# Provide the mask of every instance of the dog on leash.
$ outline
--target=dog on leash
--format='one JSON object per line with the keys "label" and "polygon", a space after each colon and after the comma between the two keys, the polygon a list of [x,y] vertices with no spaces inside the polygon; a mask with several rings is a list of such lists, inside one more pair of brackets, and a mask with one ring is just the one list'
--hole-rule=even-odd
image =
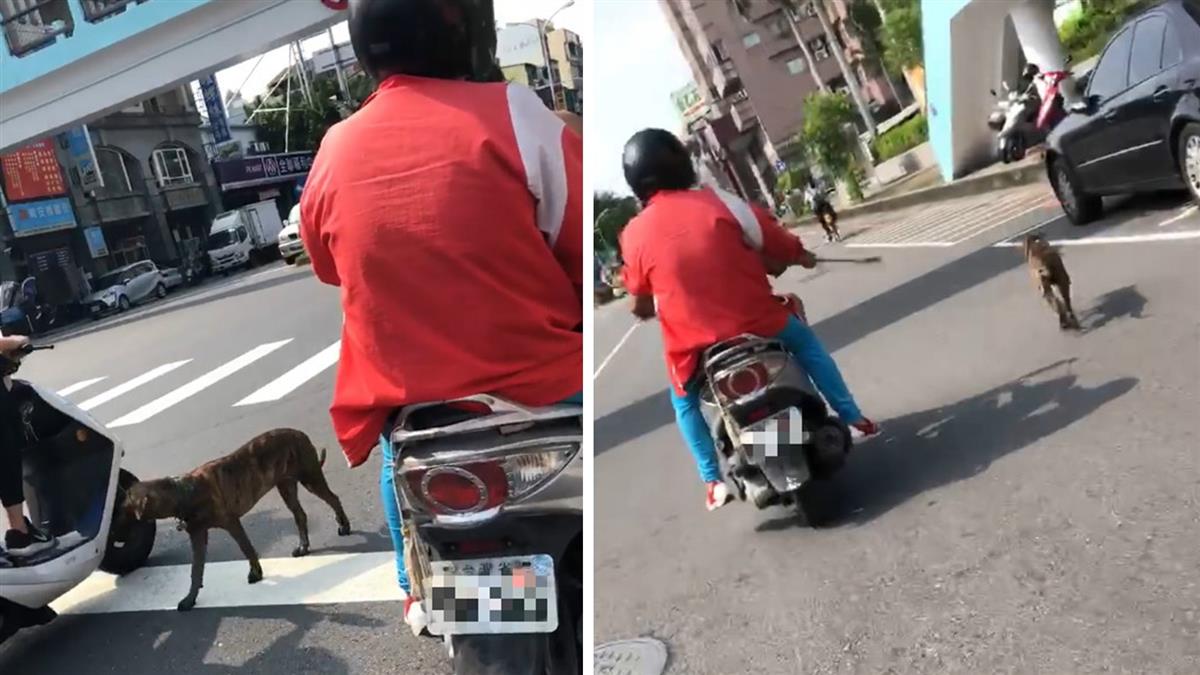
{"label": "dog on leash", "polygon": [[1060,329],[1080,329],[1080,324],[1072,307],[1070,290],[1071,280],[1063,262],[1061,254],[1039,235],[1029,235],[1024,239],[1023,252],[1034,286],[1039,292],[1047,304],[1058,316]]}
{"label": "dog on leash", "polygon": [[318,452],[307,435],[295,429],[276,429],[259,435],[229,455],[207,463],[182,476],[135,483],[127,492],[123,510],[136,520],[176,518],[179,530],[188,532],[193,555],[190,590],[177,606],[179,612],[193,609],[203,581],[209,530],[215,528],[227,530],[251,564],[247,581],[252,584],[264,578],[259,558],[239,520],[272,489],[277,489],[295,520],[300,541],[292,556],[303,556],[309,553],[307,517],[298,499],[298,484],[327,503],[335,512],[339,536],[350,534],[350,523],[339,498],[330,489],[323,474],[325,451]]}

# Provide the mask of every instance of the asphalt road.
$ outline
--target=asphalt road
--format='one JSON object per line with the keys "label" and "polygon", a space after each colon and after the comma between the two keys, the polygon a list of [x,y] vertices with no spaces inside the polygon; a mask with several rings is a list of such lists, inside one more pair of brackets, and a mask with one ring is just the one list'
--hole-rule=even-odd
{"label": "asphalt road", "polygon": [[[885,426],[885,434],[860,446],[825,492],[836,522],[819,530],[799,527],[784,509],[759,512],[742,502],[708,514],[696,470],[673,424],[657,324],[635,328],[622,301],[598,310],[595,363],[609,362],[595,379],[595,642],[640,636],[658,637],[672,650],[670,673],[999,673],[1200,672],[1200,311],[1200,215],[1175,195],[1117,201],[1104,221],[1082,229],[1065,224],[1056,206],[1033,197],[1003,194],[908,212],[843,223],[847,241],[819,252],[883,256],[883,263],[790,271],[775,286],[802,295],[817,332],[836,357],[863,409]],[[1050,240],[1061,241],[1084,331],[1065,335],[1031,287],[1017,249],[994,245],[1037,225]]]}
{"label": "asphalt road", "polygon": [[[39,352],[28,360],[20,375],[58,390],[95,378],[106,378],[69,395],[80,404],[154,370],[169,369],[122,394],[97,404],[90,412],[105,423],[148,417],[113,429],[126,446],[125,466],[144,479],[178,474],[229,452],[262,431],[277,427],[299,427],[330,452],[325,471],[332,489],[341,497],[355,531],[350,537],[337,537],[332,513],[322,502],[302,491],[300,499],[308,515],[313,557],[332,554],[370,555],[390,551],[379,499],[377,458],[355,470],[348,469],[335,443],[327,416],[335,368],[321,357],[339,338],[341,322],[337,290],[319,285],[308,268],[273,268],[143,308],[133,320],[111,321],[59,338],[55,352]],[[393,594],[389,576],[361,602],[310,604],[302,582],[272,579],[272,569],[284,570],[297,539],[293,520],[276,493],[271,493],[242,521],[264,562],[266,581],[254,587],[245,586],[242,556],[225,532],[213,532],[209,547],[209,572],[196,609],[183,615],[172,610],[65,615],[46,627],[25,631],[0,649],[0,672],[37,674],[148,673],[208,674],[223,673],[439,673],[451,671],[440,642],[414,638],[399,618],[399,602],[369,600]],[[187,537],[162,521],[150,566],[171,568],[191,562]],[[255,606],[252,594],[272,583],[295,600],[273,606]],[[292,383],[267,389],[277,400],[242,406],[233,405],[292,371]],[[220,587],[213,566],[238,560],[237,587]],[[163,408],[164,397],[194,382],[211,382],[188,398]],[[161,591],[163,607],[172,606],[186,591],[186,584]],[[226,366],[257,350],[263,356],[239,369]],[[117,595],[147,593],[135,580],[118,589]],[[205,607],[206,599],[226,606]]]}

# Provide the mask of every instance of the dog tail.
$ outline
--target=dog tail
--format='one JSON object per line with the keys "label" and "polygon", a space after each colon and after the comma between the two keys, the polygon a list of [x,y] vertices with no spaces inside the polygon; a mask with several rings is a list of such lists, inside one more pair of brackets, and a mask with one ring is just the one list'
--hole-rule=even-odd
{"label": "dog tail", "polygon": [[326,448],[322,447],[319,451],[318,455],[319,461],[319,466],[323,467],[325,463],[326,459]]}

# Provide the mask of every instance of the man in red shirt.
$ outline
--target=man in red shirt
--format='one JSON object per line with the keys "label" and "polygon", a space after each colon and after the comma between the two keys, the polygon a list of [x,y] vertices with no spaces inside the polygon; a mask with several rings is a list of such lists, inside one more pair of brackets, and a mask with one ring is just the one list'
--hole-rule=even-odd
{"label": "man in red shirt", "polygon": [[344,315],[340,361],[331,412],[334,429],[351,467],[364,463],[384,432],[381,490],[397,556],[398,582],[408,590],[391,466],[394,459],[384,428],[391,415],[403,405],[488,393],[536,407],[574,398],[582,390],[582,141],[527,88],[498,81],[494,60],[495,36],[489,3],[478,0],[351,0],[348,28],[359,63],[380,85],[355,114],[328,130],[314,162],[301,201],[301,234],[317,277],[340,288]]}
{"label": "man in red shirt", "polygon": [[712,438],[700,410],[699,381],[695,376],[701,351],[715,343],[745,333],[780,339],[803,366],[836,413],[861,435],[878,434],[878,426],[861,414],[836,365],[811,329],[772,293],[766,265],[815,267],[816,259],[795,236],[787,232],[766,209],[751,206],[734,196],[712,188],[696,189],[696,175],[686,148],[673,134],[654,128],[636,133],[625,146],[624,169],[627,182],[644,207],[621,234],[625,286],[634,300],[634,314],[644,319],[659,315],[672,387],[671,394],[678,425],[695,458],[707,488],[706,503],[710,511],[730,501]]}

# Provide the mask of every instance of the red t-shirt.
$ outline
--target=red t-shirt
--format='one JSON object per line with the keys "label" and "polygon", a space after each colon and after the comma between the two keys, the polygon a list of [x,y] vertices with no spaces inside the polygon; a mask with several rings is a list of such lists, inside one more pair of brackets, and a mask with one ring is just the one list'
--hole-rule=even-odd
{"label": "red t-shirt", "polygon": [[334,429],[351,467],[366,461],[390,413],[403,405],[487,393],[535,406],[555,403],[582,390],[582,138],[551,113],[531,90],[519,85],[487,84],[398,76],[387,79],[356,114],[329,130],[314,161],[301,201],[301,236],[319,279],[341,288],[344,321],[339,365],[331,412]]}
{"label": "red t-shirt", "polygon": [[694,372],[701,352],[712,344],[745,333],[771,337],[784,329],[790,311],[773,297],[763,257],[789,262],[797,259],[804,250],[799,238],[787,232],[765,208],[752,206],[733,195],[711,188],[661,192],[652,197],[644,209],[627,225],[621,236],[625,286],[631,295],[654,296],[664,341],[667,365],[673,386],[680,395]]}

